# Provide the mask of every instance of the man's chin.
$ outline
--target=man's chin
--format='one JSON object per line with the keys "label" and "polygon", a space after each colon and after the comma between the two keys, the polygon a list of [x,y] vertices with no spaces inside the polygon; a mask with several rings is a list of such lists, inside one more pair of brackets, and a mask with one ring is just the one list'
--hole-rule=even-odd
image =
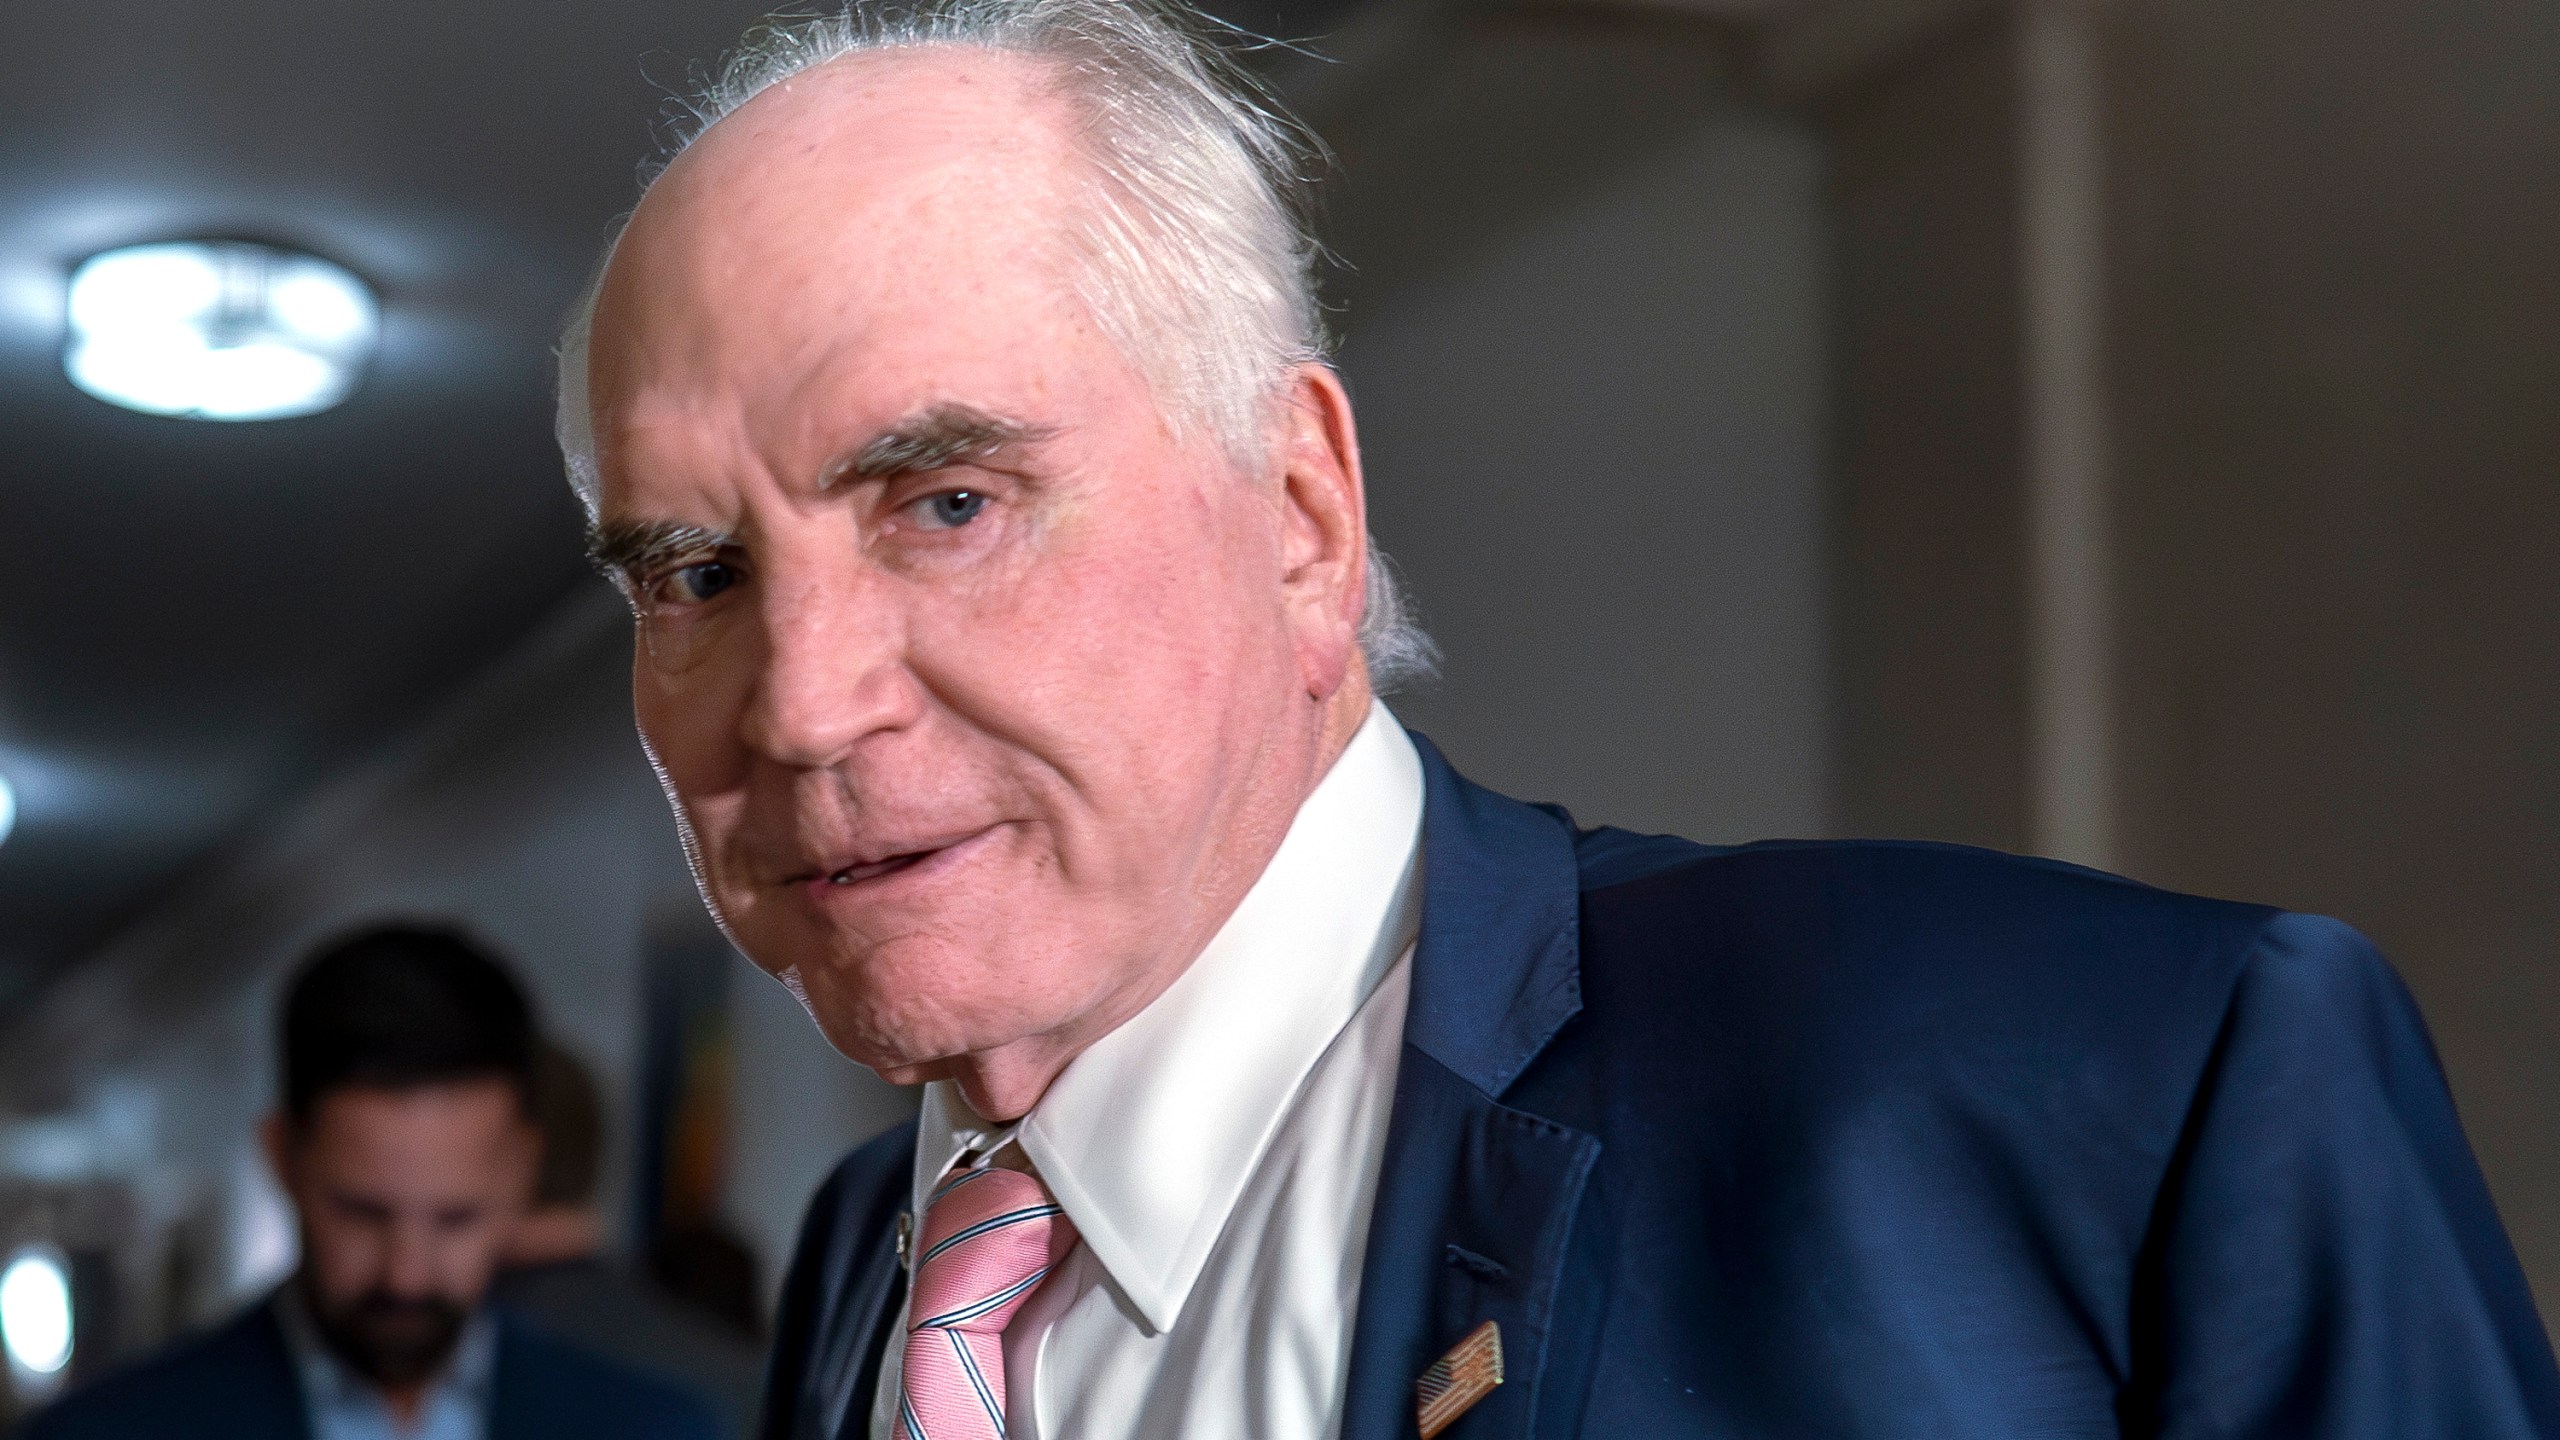
{"label": "man's chin", "polygon": [[950,1078],[964,1059],[981,1046],[938,1025],[906,1023],[897,1014],[848,1014],[841,1010],[830,1011],[814,997],[810,1009],[822,1033],[839,1052],[895,1085],[916,1085]]}
{"label": "man's chin", "polygon": [[[946,1011],[925,1004],[884,1002],[868,985],[858,999],[811,986],[805,1003],[822,1032],[836,1050],[896,1085],[914,1085],[953,1078],[971,1057],[989,1054],[1043,1033],[1052,1026],[1042,1017],[1027,1015],[972,1015],[960,1024]],[[919,998],[914,990],[904,993],[909,1002]]]}
{"label": "man's chin", "polygon": [[735,940],[757,966],[786,984],[835,1050],[895,1084],[915,1084],[950,1078],[965,1061],[1061,1031],[1098,999],[1097,978],[1060,958],[1121,948],[1026,906],[983,907],[872,929],[787,906],[763,906],[740,914]]}
{"label": "man's chin", "polygon": [[849,935],[840,927],[806,924],[801,917],[764,916],[759,919],[783,921],[743,928],[737,942],[755,964],[786,986],[840,1053],[884,1075],[968,1051],[984,1037],[1002,1032],[1009,1017],[977,1014],[985,996],[1017,991],[1028,976],[1007,973],[1009,956],[987,954],[982,946],[953,943],[946,933],[921,926],[886,939]]}
{"label": "man's chin", "polygon": [[957,1062],[949,1059],[912,1063],[882,1063],[860,1062],[890,1084],[902,1086],[916,1086],[951,1079],[957,1071]]}
{"label": "man's chin", "polygon": [[362,1300],[320,1320],[321,1335],[331,1351],[351,1369],[375,1385],[387,1389],[406,1389],[428,1382],[451,1362],[469,1318],[466,1308],[448,1301],[383,1303]]}

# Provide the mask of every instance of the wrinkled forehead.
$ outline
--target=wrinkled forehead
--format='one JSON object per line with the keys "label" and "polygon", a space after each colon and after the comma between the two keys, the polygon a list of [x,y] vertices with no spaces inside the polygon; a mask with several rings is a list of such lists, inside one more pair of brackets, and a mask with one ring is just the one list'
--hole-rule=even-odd
{"label": "wrinkled forehead", "polygon": [[600,415],[639,398],[733,379],[855,331],[899,324],[965,324],[972,312],[1022,303],[1021,287],[1066,288],[1062,222],[1082,174],[1070,112],[1047,61],[956,44],[842,57],[770,89],[710,128],[653,185],[619,241],[597,295],[588,355],[591,405]]}

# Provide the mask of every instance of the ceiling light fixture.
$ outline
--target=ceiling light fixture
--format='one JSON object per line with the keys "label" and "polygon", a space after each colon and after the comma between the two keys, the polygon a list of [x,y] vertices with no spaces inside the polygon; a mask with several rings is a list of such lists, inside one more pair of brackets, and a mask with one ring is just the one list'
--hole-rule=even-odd
{"label": "ceiling light fixture", "polygon": [[73,1350],[74,1326],[68,1267],[62,1254],[52,1247],[39,1245],[22,1249],[0,1273],[0,1348],[4,1348],[14,1369],[26,1378],[51,1378],[63,1370]]}
{"label": "ceiling light fixture", "polygon": [[15,789],[5,774],[0,774],[0,842],[5,842],[14,828],[17,816],[17,803]]}
{"label": "ceiling light fixture", "polygon": [[317,257],[262,245],[228,241],[149,244],[108,251],[83,262],[71,277],[64,370],[80,389],[110,403],[146,413],[230,421],[277,419],[316,413],[340,403],[350,393],[379,333],[379,314],[373,293],[351,272]]}

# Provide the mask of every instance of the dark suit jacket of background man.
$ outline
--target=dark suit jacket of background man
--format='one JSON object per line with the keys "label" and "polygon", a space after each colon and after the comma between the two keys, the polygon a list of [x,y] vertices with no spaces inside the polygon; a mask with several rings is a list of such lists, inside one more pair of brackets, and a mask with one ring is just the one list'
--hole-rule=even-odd
{"label": "dark suit jacket of background man", "polygon": [[[23,1440],[310,1440],[312,1430],[287,1343],[271,1304],[262,1303],[208,1334],[187,1339],[130,1367],[109,1373],[34,1416],[21,1432]],[[501,1315],[486,1440],[714,1440],[718,1429],[706,1405],[684,1391],[561,1343]]]}
{"label": "dark suit jacket of background man", "polygon": [[[1508,1380],[1447,1432],[1450,1440],[1537,1437],[2387,1436],[2434,1440],[2560,1435],[2560,1374],[2410,998],[2375,950],[2337,922],[2166,893],[2078,868],[1937,844],[1789,842],[1730,848],[1574,827],[1568,816],[1473,787],[1425,743],[1424,907],[1393,1113],[1357,1312],[1342,1440],[1411,1437],[1416,1375],[1483,1320],[1500,1323]],[[814,1201],[783,1301],[764,1432],[770,1440],[860,1440],[904,1291],[892,1234],[909,1195],[912,1126],[850,1155]]]}
{"label": "dark suit jacket of background man", "polygon": [[697,1307],[673,1298],[630,1269],[597,1255],[501,1271],[486,1297],[493,1309],[521,1318],[539,1330],[593,1353],[682,1383],[712,1405],[722,1440],[738,1440],[751,1430],[759,1407],[764,1365],[763,1346]]}

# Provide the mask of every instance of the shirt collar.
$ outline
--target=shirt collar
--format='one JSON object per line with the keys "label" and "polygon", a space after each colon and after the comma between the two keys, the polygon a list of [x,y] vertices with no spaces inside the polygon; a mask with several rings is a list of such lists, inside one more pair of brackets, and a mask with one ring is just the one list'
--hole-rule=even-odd
{"label": "shirt collar", "polygon": [[[315,1420],[352,1409],[388,1409],[376,1388],[346,1365],[321,1337],[298,1278],[286,1282],[275,1294],[272,1307],[285,1338],[304,1397]],[[429,1384],[418,1413],[425,1418],[447,1397],[453,1397],[475,1412],[484,1412],[494,1374],[497,1336],[495,1322],[484,1307],[474,1311],[446,1368]]]}
{"label": "shirt collar", "polygon": [[993,1126],[976,1115],[950,1081],[928,1085],[923,1100],[912,1204],[919,1217],[932,1187],[961,1155],[1018,1140],[1094,1256],[1154,1332],[1171,1328],[1250,1175],[1308,1072],[1412,942],[1418,926],[1423,776],[1414,744],[1383,705],[1374,703],[1366,722],[1305,802],[1268,866],[1203,952],[1156,1001],[1076,1057],[1016,1127]]}

